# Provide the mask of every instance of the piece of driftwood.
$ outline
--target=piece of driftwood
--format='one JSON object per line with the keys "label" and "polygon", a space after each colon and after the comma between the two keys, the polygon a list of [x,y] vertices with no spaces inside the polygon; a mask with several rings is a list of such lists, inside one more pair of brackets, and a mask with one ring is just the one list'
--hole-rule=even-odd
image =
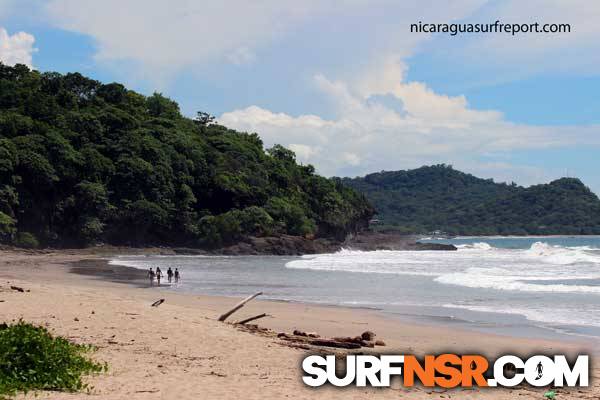
{"label": "piece of driftwood", "polygon": [[310,350],[310,347],[306,345],[300,344],[286,344],[288,343],[284,344],[284,345],[291,348],[295,348],[305,350]]}
{"label": "piece of driftwood", "polygon": [[311,339],[308,343],[312,345],[319,346],[339,348],[350,349],[356,349],[361,348],[361,345],[357,343],[347,342],[341,342],[330,339]]}
{"label": "piece of driftwood", "polygon": [[237,322],[235,324],[242,325],[252,321],[268,316],[267,315],[266,313],[263,313]]}
{"label": "piece of driftwood", "polygon": [[231,309],[225,313],[221,315],[218,319],[218,321],[222,322],[226,320],[228,317],[241,308],[248,302],[260,295],[262,295],[262,291],[248,297],[237,304]]}
{"label": "piece of driftwood", "polygon": [[332,339],[336,341],[350,343],[359,343],[362,341],[361,337],[333,337]]}
{"label": "piece of driftwood", "polygon": [[165,299],[160,299],[156,301],[151,305],[153,307],[157,307],[161,305],[163,302],[164,304]]}
{"label": "piece of driftwood", "polygon": [[[374,341],[375,335],[372,331],[367,331],[360,335],[356,336],[325,338],[320,338],[316,332],[307,332],[297,329],[290,333],[273,331],[272,329],[259,327],[258,325],[246,323],[263,317],[267,315],[264,313],[259,315],[245,319],[235,323],[238,329],[248,332],[259,334],[267,337],[276,338],[281,340],[278,344],[300,349],[307,350],[312,348],[308,346],[326,347],[355,350],[364,347],[374,348],[376,345],[381,346],[385,346],[384,342],[380,340]],[[233,308],[218,319],[222,321],[245,304],[260,294],[258,293],[245,299]],[[365,340],[366,337],[371,340]],[[319,351],[326,351],[322,349]]]}
{"label": "piece of driftwood", "polygon": [[277,335],[277,337],[283,340],[297,342],[301,342],[308,343],[310,340],[310,338],[306,337],[293,335],[289,335],[284,333],[282,335],[281,333]]}
{"label": "piece of driftwood", "polygon": [[349,343],[353,343],[358,344],[364,347],[369,347],[371,348],[375,346],[375,344],[373,341],[363,340],[361,336],[357,336],[355,337],[333,337],[332,339],[339,342]]}
{"label": "piece of driftwood", "polygon": [[24,292],[25,290],[23,288],[16,286],[10,286],[10,289],[20,292]]}

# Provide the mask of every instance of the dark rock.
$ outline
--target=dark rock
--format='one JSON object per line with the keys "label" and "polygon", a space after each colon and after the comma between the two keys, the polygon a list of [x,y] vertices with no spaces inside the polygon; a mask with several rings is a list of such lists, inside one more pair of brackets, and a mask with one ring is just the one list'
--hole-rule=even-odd
{"label": "dark rock", "polygon": [[388,250],[396,251],[411,250],[457,250],[456,246],[436,243],[422,243],[417,241],[419,237],[411,235],[403,235],[396,233],[388,233],[365,231],[350,237],[342,244],[342,247],[357,250],[365,251]]}
{"label": "dark rock", "polygon": [[457,249],[454,245],[450,244],[432,243],[425,243],[417,242],[415,243],[414,244],[415,250],[431,250],[452,251],[456,251]]}

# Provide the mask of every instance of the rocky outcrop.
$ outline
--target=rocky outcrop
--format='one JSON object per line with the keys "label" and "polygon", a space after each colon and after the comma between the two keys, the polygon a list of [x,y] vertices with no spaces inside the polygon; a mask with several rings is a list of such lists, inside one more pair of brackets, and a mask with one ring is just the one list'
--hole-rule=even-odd
{"label": "rocky outcrop", "polygon": [[275,237],[250,237],[236,244],[216,249],[201,249],[179,248],[172,249],[177,254],[200,255],[204,254],[223,255],[259,255],[263,254],[274,255],[299,255],[308,254],[331,253],[338,251],[344,248],[364,251],[387,250],[457,250],[455,246],[435,243],[419,243],[416,237],[389,233],[364,232],[349,238],[342,242],[324,238],[314,239],[309,239],[299,236],[283,235]]}
{"label": "rocky outcrop", "polygon": [[366,231],[348,239],[343,245],[344,248],[365,251],[388,250],[400,251],[405,250],[430,250],[453,251],[458,249],[453,245],[434,243],[421,243],[416,236],[408,235],[404,235],[393,233],[383,233]]}
{"label": "rocky outcrop", "polygon": [[215,249],[208,249],[177,248],[173,249],[176,254],[197,255],[209,254],[216,255],[296,255],[326,253],[330,253],[338,251],[341,247],[341,242],[323,238],[315,239],[308,239],[300,236],[284,235],[279,236],[259,237],[249,237],[235,244]]}

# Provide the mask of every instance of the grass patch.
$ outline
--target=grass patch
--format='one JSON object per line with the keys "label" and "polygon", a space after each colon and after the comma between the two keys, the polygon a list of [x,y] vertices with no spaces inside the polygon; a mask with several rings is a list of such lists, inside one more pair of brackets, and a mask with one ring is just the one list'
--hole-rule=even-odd
{"label": "grass patch", "polygon": [[81,380],[83,375],[106,371],[107,365],[94,362],[88,357],[88,353],[95,349],[91,346],[75,344],[62,337],[55,337],[45,328],[20,321],[12,325],[0,324],[0,399],[18,392],[26,392],[34,390],[77,391],[90,388]]}

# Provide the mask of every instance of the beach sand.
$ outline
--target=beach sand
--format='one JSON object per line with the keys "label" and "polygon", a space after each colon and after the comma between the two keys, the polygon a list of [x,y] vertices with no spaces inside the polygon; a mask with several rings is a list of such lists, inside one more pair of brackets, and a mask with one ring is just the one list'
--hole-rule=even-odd
{"label": "beach sand", "polygon": [[[20,319],[47,326],[52,332],[77,342],[95,345],[99,350],[92,355],[95,359],[110,364],[108,373],[85,378],[93,387],[90,394],[78,393],[45,392],[18,397],[49,399],[285,399],[362,399],[366,398],[397,399],[543,399],[544,390],[525,387],[514,389],[444,390],[419,387],[403,388],[396,382],[393,388],[371,389],[323,387],[315,390],[302,384],[300,362],[308,351],[287,347],[280,340],[240,331],[232,325],[218,322],[216,317],[241,299],[176,294],[145,287],[140,275],[122,276],[127,272],[106,266],[102,261],[87,261],[79,264],[78,274],[69,273],[75,261],[100,258],[94,251],[20,252],[0,250],[0,322]],[[485,353],[490,356],[507,353],[527,354],[540,353],[591,354],[595,343],[576,340],[562,342],[519,338],[480,333],[445,327],[418,325],[391,318],[377,311],[255,300],[231,317],[232,321],[264,312],[272,316],[260,320],[259,325],[279,331],[315,331],[324,336],[355,336],[366,330],[374,331],[387,345],[376,350],[389,354]],[[600,399],[600,371],[593,368],[590,389],[558,389],[557,399]],[[167,301],[155,309],[149,305],[161,297]],[[23,293],[9,289],[12,284],[29,291]]]}

